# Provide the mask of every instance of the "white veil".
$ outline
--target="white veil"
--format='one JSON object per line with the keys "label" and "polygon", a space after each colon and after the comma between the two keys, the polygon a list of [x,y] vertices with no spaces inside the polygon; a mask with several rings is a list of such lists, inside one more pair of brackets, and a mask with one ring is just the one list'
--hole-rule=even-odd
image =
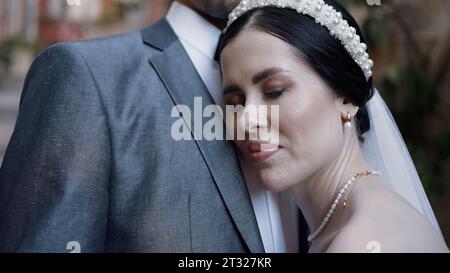
{"label": "white veil", "polygon": [[381,96],[376,89],[372,98],[368,103],[368,110],[370,122],[370,129],[365,135],[365,140],[362,146],[363,153],[366,159],[373,168],[381,172],[382,179],[388,187],[400,195],[405,199],[421,213],[426,216],[436,229],[442,234],[438,223],[428,199],[404,141],[389,110]]}

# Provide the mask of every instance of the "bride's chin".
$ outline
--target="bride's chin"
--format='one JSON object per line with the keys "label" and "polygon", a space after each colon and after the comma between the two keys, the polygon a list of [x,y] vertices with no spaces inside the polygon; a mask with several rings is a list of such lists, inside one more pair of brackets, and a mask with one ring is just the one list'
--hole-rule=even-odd
{"label": "bride's chin", "polygon": [[258,173],[258,177],[260,181],[265,187],[268,190],[272,192],[281,192],[286,190],[290,188],[290,187],[285,179],[284,179],[278,175],[276,171],[272,170],[270,168],[268,169],[264,169],[257,172]]}

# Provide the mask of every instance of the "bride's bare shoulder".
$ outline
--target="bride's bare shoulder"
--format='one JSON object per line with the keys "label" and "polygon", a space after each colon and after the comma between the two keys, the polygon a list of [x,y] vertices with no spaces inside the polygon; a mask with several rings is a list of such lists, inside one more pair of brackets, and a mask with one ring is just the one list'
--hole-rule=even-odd
{"label": "bride's bare shoulder", "polygon": [[328,248],[326,252],[447,252],[449,251],[441,236],[431,223],[421,214],[400,197],[395,194],[380,192],[381,196],[363,197],[364,198],[373,198],[372,202],[366,202],[360,208],[356,209],[350,220],[346,225],[336,236]]}

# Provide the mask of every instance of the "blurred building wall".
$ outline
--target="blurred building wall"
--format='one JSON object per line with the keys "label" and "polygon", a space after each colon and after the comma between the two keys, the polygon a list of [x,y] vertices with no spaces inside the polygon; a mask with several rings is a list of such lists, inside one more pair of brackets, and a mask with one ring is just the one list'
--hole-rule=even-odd
{"label": "blurred building wall", "polygon": [[[63,41],[85,38],[85,34],[89,39],[93,30],[97,27],[101,29],[107,25],[123,26],[123,31],[127,31],[131,29],[141,28],[154,22],[164,16],[172,0],[0,0],[0,42],[19,35],[29,41],[40,40],[47,44]],[[122,30],[120,27],[116,27],[118,31]]]}

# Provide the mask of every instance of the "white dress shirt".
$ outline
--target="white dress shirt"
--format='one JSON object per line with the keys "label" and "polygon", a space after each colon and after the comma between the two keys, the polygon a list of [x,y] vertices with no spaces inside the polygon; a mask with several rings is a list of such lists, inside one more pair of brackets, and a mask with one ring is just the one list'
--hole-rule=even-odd
{"label": "white dress shirt", "polygon": [[[298,209],[291,195],[287,192],[276,194],[266,190],[256,177],[251,165],[244,159],[240,156],[240,162],[251,198],[263,244],[266,252],[270,253],[289,252],[298,252],[299,247],[298,242]],[[222,86],[220,72],[218,64],[214,61],[214,57],[221,31],[194,11],[187,7],[175,1],[171,6],[166,18],[181,42],[183,46],[212,97],[217,105],[223,107],[224,103],[222,93]]]}

